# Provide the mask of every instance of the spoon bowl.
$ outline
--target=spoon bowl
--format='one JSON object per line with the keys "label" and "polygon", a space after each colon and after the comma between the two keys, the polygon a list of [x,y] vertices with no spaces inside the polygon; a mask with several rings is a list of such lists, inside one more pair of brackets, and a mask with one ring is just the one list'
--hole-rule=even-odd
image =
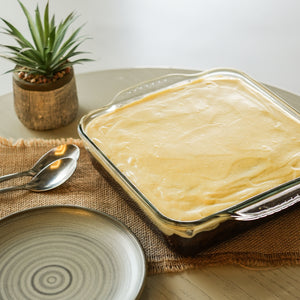
{"label": "spoon bowl", "polygon": [[21,190],[23,189],[32,191],[37,192],[41,192],[50,190],[55,188],[62,184],[69,179],[74,172],[76,168],[77,164],[77,160],[69,157],[65,158],[59,159],[53,162],[43,169],[38,173],[27,183],[22,185],[9,187],[0,189],[0,193],[17,190]]}
{"label": "spoon bowl", "polygon": [[73,158],[74,160],[78,160],[80,153],[79,147],[73,144],[64,144],[56,147],[52,149],[43,155],[34,165],[30,170],[25,171],[6,175],[0,177],[0,182],[14,178],[25,176],[34,176],[54,161],[65,158]]}
{"label": "spoon bowl", "polygon": [[51,163],[59,159],[64,158],[72,158],[75,160],[79,159],[80,152],[79,148],[76,145],[72,144],[65,144],[56,147],[52,149],[42,156],[34,165],[30,170],[27,171],[31,173],[30,175],[34,176]]}

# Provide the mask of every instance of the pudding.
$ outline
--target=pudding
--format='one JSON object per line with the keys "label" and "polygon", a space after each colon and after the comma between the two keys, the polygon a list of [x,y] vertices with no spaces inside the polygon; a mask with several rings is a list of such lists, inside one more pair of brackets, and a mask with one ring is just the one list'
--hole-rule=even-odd
{"label": "pudding", "polygon": [[98,116],[87,125],[86,130],[87,135],[123,174],[136,186],[156,209],[168,218],[180,221],[194,221],[225,209],[260,193],[300,176],[300,121],[276,103],[241,80],[235,77],[215,75],[209,78],[204,78],[173,87],[157,92]]}

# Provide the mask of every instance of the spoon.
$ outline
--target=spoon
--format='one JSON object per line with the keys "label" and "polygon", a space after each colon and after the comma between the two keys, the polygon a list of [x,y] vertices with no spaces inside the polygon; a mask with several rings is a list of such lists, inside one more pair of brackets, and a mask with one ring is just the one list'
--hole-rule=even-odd
{"label": "spoon", "polygon": [[27,183],[22,185],[9,187],[0,189],[0,193],[3,193],[9,191],[19,190],[23,189],[32,191],[37,192],[47,191],[55,188],[62,184],[67,180],[68,180],[75,170],[77,165],[77,160],[70,158],[63,158],[53,162],[43,169],[38,173]]}
{"label": "spoon", "polygon": [[0,182],[14,178],[25,176],[34,176],[51,163],[59,159],[68,157],[72,158],[76,160],[79,158],[80,151],[78,147],[76,145],[72,144],[66,144],[55,147],[43,155],[34,165],[30,170],[20,172],[6,175],[0,177]]}

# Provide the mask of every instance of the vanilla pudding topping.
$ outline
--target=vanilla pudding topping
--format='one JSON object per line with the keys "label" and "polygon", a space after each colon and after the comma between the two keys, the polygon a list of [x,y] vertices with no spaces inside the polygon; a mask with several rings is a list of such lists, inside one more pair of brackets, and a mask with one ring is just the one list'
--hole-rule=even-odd
{"label": "vanilla pudding topping", "polygon": [[300,176],[300,121],[290,115],[276,104],[250,87],[242,81],[233,77],[217,76],[209,79],[202,79],[156,93],[100,116],[91,121],[86,130],[88,135],[106,155],[130,180],[161,213],[172,219],[187,221],[196,220],[222,210],[269,189]]}

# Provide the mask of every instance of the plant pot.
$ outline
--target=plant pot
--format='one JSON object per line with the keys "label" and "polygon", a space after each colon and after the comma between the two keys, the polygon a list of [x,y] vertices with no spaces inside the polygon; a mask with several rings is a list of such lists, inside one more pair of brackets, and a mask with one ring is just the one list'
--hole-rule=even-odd
{"label": "plant pot", "polygon": [[78,101],[75,77],[72,67],[70,73],[66,74],[61,78],[55,82],[47,83],[43,84],[31,83],[19,78],[16,72],[13,73],[14,108],[19,119],[27,128],[37,130],[47,130],[59,128],[67,125],[75,119],[78,111]]}

